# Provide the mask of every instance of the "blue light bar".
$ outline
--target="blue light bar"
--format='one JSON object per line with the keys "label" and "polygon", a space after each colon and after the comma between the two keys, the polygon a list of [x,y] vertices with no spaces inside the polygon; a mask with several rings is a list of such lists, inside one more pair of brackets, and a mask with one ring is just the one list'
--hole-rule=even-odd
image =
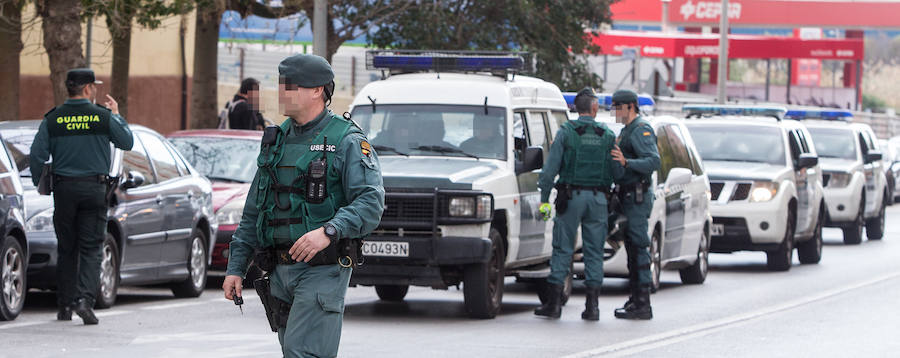
{"label": "blue light bar", "polygon": [[[597,94],[598,100],[602,107],[609,109],[612,103],[612,94],[600,93],[602,94]],[[648,106],[652,107],[655,106],[655,102],[651,96],[643,95],[638,95],[638,106],[644,108],[642,107]],[[563,92],[563,96],[570,110],[574,110],[574,100],[577,93],[573,92]]]}
{"label": "blue light bar", "polygon": [[684,105],[682,110],[690,116],[694,115],[698,116],[707,115],[718,115],[722,116],[726,115],[737,116],[771,116],[780,119],[784,117],[787,111],[785,107],[771,106],[753,106],[731,105],[710,105],[703,104],[699,105]]}
{"label": "blue light bar", "polygon": [[853,117],[853,113],[848,110],[825,108],[820,109],[796,109],[788,110],[786,114],[787,118],[802,120],[803,119],[819,119],[830,120],[851,121]]}
{"label": "blue light bar", "polygon": [[464,72],[471,72],[520,71],[525,68],[526,57],[527,53],[515,52],[476,52],[454,51],[412,51],[372,50],[367,52],[367,69],[381,69],[407,71],[427,71],[431,70],[449,72],[453,71]]}

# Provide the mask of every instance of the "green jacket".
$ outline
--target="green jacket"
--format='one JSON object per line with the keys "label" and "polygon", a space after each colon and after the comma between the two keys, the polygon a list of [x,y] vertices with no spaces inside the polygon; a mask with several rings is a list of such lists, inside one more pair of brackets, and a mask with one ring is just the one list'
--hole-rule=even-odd
{"label": "green jacket", "polygon": [[[556,180],[564,164],[563,160],[566,149],[567,131],[559,129],[551,145],[550,152],[547,160],[544,164],[542,171],[540,175],[538,184],[541,194],[541,203],[549,202],[549,197]],[[609,164],[607,168],[612,174],[613,178],[617,179],[621,176],[623,171],[621,167],[615,164],[616,162],[611,159],[611,154],[607,153],[610,157]],[[595,122],[594,118],[587,116],[579,116],[578,121]]]}
{"label": "green jacket", "polygon": [[[343,192],[349,204],[338,209],[334,217],[328,222],[336,228],[340,238],[358,238],[366,236],[379,225],[384,205],[384,190],[380,167],[376,153],[370,147],[364,135],[360,133],[349,133],[337,145],[334,160],[330,165],[340,173]],[[246,272],[247,266],[255,251],[263,246],[258,235],[257,225],[259,214],[257,207],[257,196],[260,177],[258,172],[251,185],[245,205],[242,218],[230,244],[230,254],[226,274],[243,276]],[[290,142],[303,142],[314,144],[313,140],[330,120],[343,120],[326,109],[314,120],[302,126],[291,124],[284,137],[293,137]]]}
{"label": "green jacket", "polygon": [[639,116],[621,130],[618,140],[618,145],[627,160],[627,164],[624,169],[624,173],[616,182],[617,184],[624,185],[636,183],[644,179],[649,179],[654,171],[660,169],[660,158],[657,146],[657,137],[650,123]]}
{"label": "green jacket", "polygon": [[110,142],[122,150],[130,150],[134,144],[132,133],[124,118],[103,107],[93,104],[86,99],[69,99],[63,104],[46,113],[30,149],[30,167],[33,183],[37,185],[45,163],[52,157],[54,174],[64,176],[77,177],[109,173],[111,161]]}

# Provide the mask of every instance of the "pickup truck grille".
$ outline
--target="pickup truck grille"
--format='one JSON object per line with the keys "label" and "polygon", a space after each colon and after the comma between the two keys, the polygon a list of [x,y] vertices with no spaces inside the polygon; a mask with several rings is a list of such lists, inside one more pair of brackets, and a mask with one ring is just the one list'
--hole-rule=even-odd
{"label": "pickup truck grille", "polygon": [[379,228],[381,230],[390,230],[403,229],[410,230],[426,228],[430,230],[434,224],[435,218],[435,202],[437,195],[433,189],[404,189],[386,188],[385,201],[385,208]]}
{"label": "pickup truck grille", "polygon": [[711,193],[711,200],[714,201],[718,200],[718,198],[724,186],[724,183],[718,182],[712,182],[710,183]]}

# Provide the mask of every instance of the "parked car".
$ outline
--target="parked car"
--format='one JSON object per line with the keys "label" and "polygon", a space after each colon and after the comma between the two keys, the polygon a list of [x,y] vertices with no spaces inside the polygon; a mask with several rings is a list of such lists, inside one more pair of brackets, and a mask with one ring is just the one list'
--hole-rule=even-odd
{"label": "parked car", "polygon": [[894,166],[893,164],[898,160],[895,148],[891,145],[889,140],[883,139],[879,139],[879,151],[883,154],[882,165],[885,175],[887,186],[888,195],[886,199],[886,205],[890,206],[893,205],[895,196],[897,175],[895,175]]}
{"label": "parked car", "polygon": [[800,121],[783,119],[786,111],[783,107],[684,105],[688,118],[685,123],[696,143],[710,179],[713,221],[711,251],[725,253],[742,250],[766,251],[768,270],[787,271],[791,268],[795,246],[801,263],[819,263],[822,251],[822,227],[825,220],[822,175],[812,137]]}
{"label": "parked car", "polygon": [[894,181],[892,187],[893,189],[890,194],[892,198],[892,202],[896,202],[900,201],[900,177],[900,137],[894,137],[888,140],[888,147],[891,153],[892,160],[889,166],[889,170]]}
{"label": "parked car", "polygon": [[[188,163],[167,140],[151,129],[138,125],[130,125],[134,135],[134,147],[131,151],[113,150],[110,175],[119,178],[119,184],[114,193],[108,215],[107,234],[102,248],[101,279],[96,305],[101,309],[114,305],[119,285],[170,284],[174,294],[179,297],[195,297],[200,295],[205,287],[211,247],[218,226],[212,208],[212,190],[210,182]],[[55,289],[56,283],[57,241],[53,225],[53,196],[40,196],[32,184],[28,163],[31,143],[40,124],[40,120],[0,122],[0,134],[9,137],[6,145],[22,174],[21,184],[25,190],[25,231],[28,236],[28,288]]]}
{"label": "parked car", "polygon": [[16,165],[11,154],[4,145],[0,157],[0,231],[3,235],[0,239],[0,321],[7,321],[14,320],[22,311],[26,297],[27,285],[27,273],[28,255],[30,251],[24,228],[25,222],[23,199],[23,190]]}
{"label": "parked car", "polygon": [[[193,167],[212,182],[213,196],[213,207],[219,226],[212,254],[211,270],[225,270],[227,266],[230,241],[241,219],[248,191],[257,169],[256,160],[259,153],[262,135],[262,131],[236,130],[190,130],[174,132],[168,136],[170,141]],[[248,283],[261,272],[253,265],[248,275]]]}

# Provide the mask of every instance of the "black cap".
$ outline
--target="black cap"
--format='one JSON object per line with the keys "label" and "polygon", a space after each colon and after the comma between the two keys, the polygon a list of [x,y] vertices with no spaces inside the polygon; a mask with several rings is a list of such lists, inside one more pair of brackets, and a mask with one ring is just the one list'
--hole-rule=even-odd
{"label": "black cap", "polygon": [[102,81],[96,80],[93,70],[86,68],[75,68],[77,69],[72,69],[67,72],[67,76],[66,83],[67,86],[78,86],[91,83],[98,84],[102,84]]}

